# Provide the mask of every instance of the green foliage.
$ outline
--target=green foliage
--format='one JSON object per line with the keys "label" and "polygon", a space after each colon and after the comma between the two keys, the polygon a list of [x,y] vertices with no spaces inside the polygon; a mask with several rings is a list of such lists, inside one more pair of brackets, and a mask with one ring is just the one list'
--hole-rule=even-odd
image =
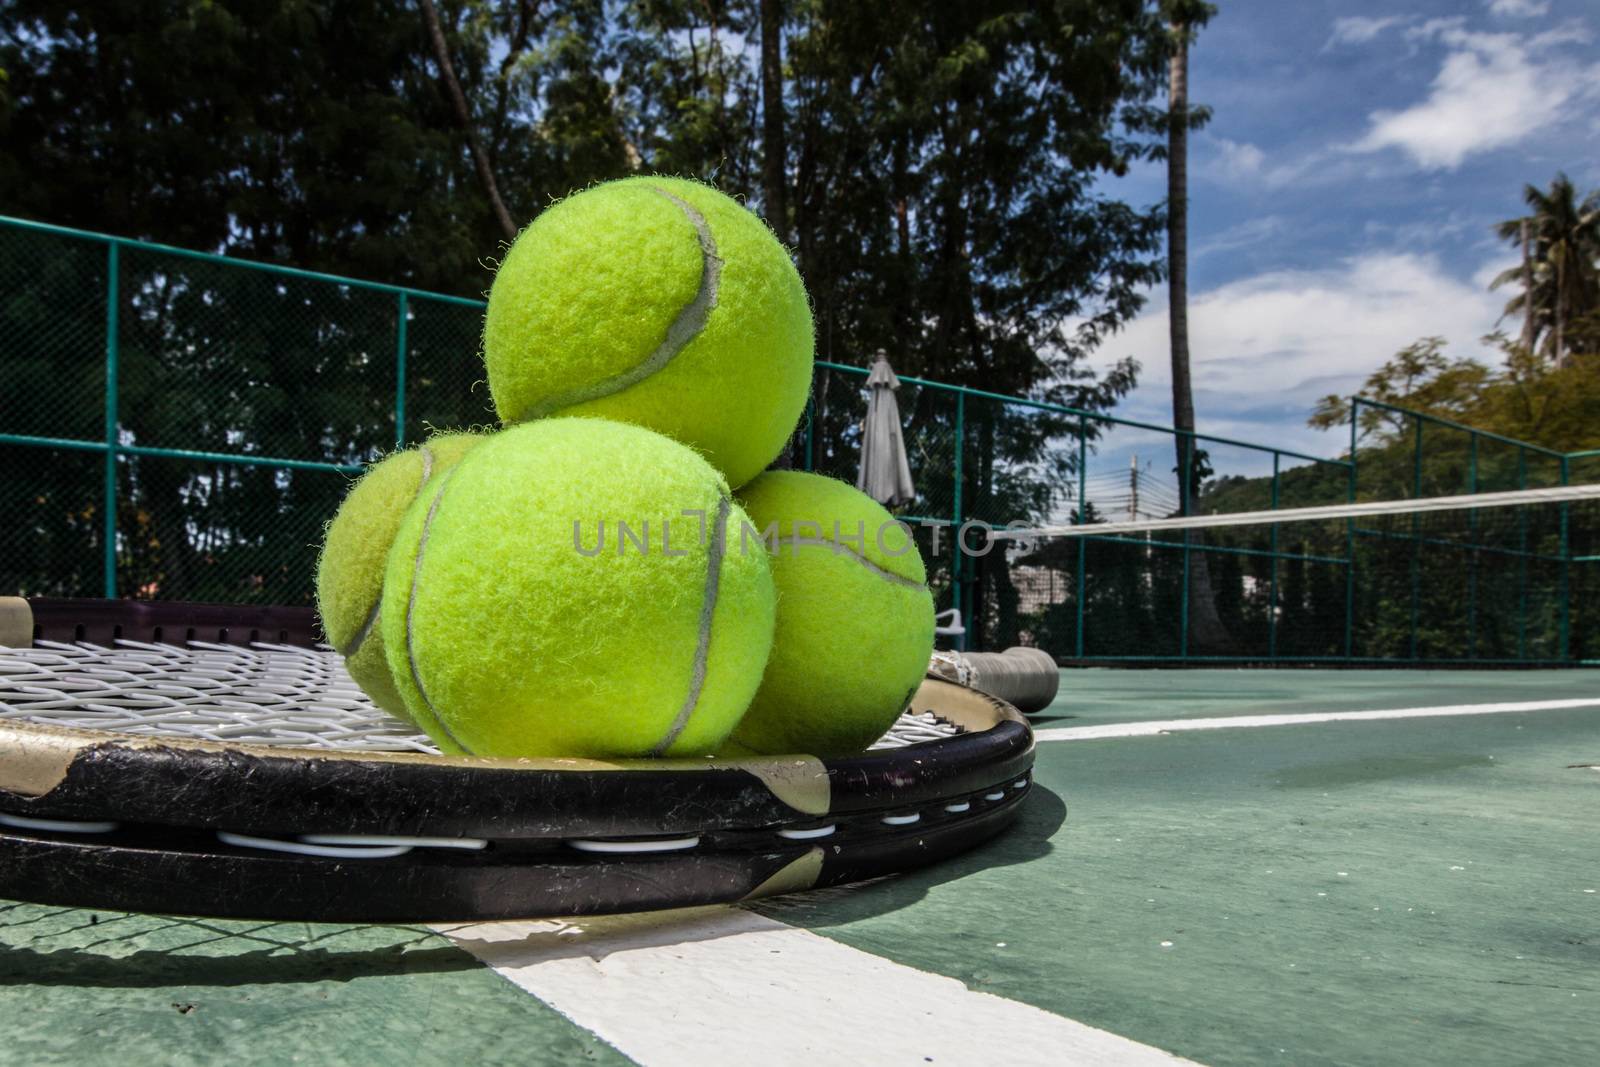
{"label": "green foliage", "polygon": [[[1600,354],[1572,354],[1560,361],[1543,352],[1530,351],[1498,334],[1488,339],[1499,348],[1503,361],[1497,369],[1470,358],[1449,359],[1443,338],[1427,338],[1405,348],[1369,376],[1359,395],[1561,452],[1600,448]],[[1403,416],[1372,407],[1362,407],[1360,428],[1363,442],[1382,448],[1393,443],[1414,425]],[[1308,423],[1323,430],[1349,424],[1351,401],[1331,395],[1319,402]],[[1573,335],[1586,339],[1587,319]]]}
{"label": "green foliage", "polygon": [[[1151,0],[1059,0],[1055,3],[793,0],[782,7],[787,217],[771,221],[792,246],[814,300],[821,356],[863,365],[882,346],[900,372],[1104,411],[1134,386],[1132,361],[1096,375],[1085,360],[1135,314],[1161,272],[1162,210],[1118,201],[1103,180],[1161,152],[1168,11]],[[464,296],[483,294],[502,240],[416,10],[367,0],[114,0],[89,5],[0,0],[0,200],[8,214]],[[762,206],[758,0],[447,0],[437,6],[474,129],[513,217],[525,220],[573,189],[640,170],[699,176]],[[128,443],[358,464],[394,445],[394,297],[153,256],[124,264],[120,435]],[[309,594],[309,553],[344,484],[337,475],[138,457],[120,464],[119,556],[124,594],[300,601]],[[8,234],[0,269],[16,279],[0,312],[0,429],[91,440],[103,435],[103,248]],[[1076,418],[1000,405],[968,411],[961,457],[948,393],[902,392],[906,429],[930,495],[914,507],[943,518],[956,506],[947,475],[961,459],[963,515],[1040,518],[1058,504],[1076,466]],[[97,591],[98,458],[61,456],[62,485],[40,477],[34,451],[7,449],[0,481],[31,503],[26,534],[2,551],[11,586]],[[405,437],[485,420],[474,310],[417,298],[410,305]],[[853,475],[858,380],[815,397],[816,467]],[[979,568],[978,630],[1016,605],[1002,567]],[[36,546],[62,546],[46,565]]]}
{"label": "green foliage", "polygon": [[1524,187],[1524,199],[1531,211],[1527,216],[1504,221],[1495,228],[1498,236],[1522,254],[1524,233],[1528,240],[1528,263],[1504,270],[1491,282],[1491,289],[1512,284],[1524,289],[1505,304],[1505,315],[1531,316],[1532,336],[1525,339],[1528,346],[1558,362],[1574,352],[1597,352],[1592,326],[1573,332],[1573,326],[1600,312],[1600,188],[1581,197],[1566,174],[1558,173],[1547,192],[1530,185]]}

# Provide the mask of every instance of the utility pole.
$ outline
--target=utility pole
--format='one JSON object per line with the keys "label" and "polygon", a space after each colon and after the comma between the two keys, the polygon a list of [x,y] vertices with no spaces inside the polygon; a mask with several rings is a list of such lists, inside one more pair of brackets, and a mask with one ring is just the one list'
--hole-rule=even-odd
{"label": "utility pole", "polygon": [[1130,521],[1136,521],[1138,517],[1139,487],[1139,471],[1137,454],[1133,454],[1130,463],[1130,497],[1128,517]]}

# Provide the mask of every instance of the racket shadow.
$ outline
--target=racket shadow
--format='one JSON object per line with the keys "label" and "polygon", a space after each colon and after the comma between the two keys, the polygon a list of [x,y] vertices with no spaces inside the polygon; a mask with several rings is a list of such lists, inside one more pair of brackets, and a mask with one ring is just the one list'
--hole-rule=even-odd
{"label": "racket shadow", "polygon": [[11,904],[0,906],[0,988],[35,986],[138,988],[185,986],[230,987],[455,972],[475,969],[479,963],[433,932],[423,928],[280,923],[222,922],[197,919]]}
{"label": "racket shadow", "polygon": [[891,913],[919,903],[932,888],[975,874],[1039,860],[1054,851],[1054,836],[1067,819],[1069,809],[1061,796],[1035,780],[1014,825],[994,839],[970,851],[924,868],[865,882],[770,898],[744,905],[767,916],[811,928],[827,928]]}
{"label": "racket shadow", "polygon": [[1065,821],[1068,809],[1059,795],[1035,783],[1014,826],[977,848],[916,871],[807,892],[792,893],[737,905],[711,905],[652,912],[545,920],[444,924],[433,926],[483,962],[498,968],[528,968],[584,958],[602,966],[612,954],[661,949],[767,931],[762,917],[817,930],[891,912],[916,904],[933,887],[972,874],[1039,859],[1053,851],[1052,837]]}

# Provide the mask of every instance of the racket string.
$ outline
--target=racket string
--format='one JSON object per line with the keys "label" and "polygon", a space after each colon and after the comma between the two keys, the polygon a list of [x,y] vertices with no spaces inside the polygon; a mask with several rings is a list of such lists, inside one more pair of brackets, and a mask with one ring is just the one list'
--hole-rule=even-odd
{"label": "racket string", "polygon": [[[184,646],[120,640],[113,646],[40,640],[31,648],[0,649],[0,719],[76,728],[213,741],[366,751],[404,751],[438,755],[439,750],[429,738],[374,706],[347,673],[342,657],[332,650],[261,643],[246,647],[194,641]],[[905,713],[871,749],[894,749],[955,736],[961,729],[929,712]]]}

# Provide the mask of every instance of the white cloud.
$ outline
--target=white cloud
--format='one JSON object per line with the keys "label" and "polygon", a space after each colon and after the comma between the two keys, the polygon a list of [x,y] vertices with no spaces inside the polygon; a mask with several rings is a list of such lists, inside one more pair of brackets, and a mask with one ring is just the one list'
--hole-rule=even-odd
{"label": "white cloud", "polygon": [[1262,215],[1249,218],[1237,224],[1195,239],[1191,246],[1191,257],[1195,259],[1223,252],[1232,252],[1280,239],[1289,228],[1288,222],[1282,215]]}
{"label": "white cloud", "polygon": [[1352,16],[1339,18],[1334,21],[1331,35],[1323,50],[1339,45],[1368,43],[1390,28],[1410,20],[1411,16],[1394,15],[1380,17]]}
{"label": "white cloud", "polygon": [[[1449,339],[1451,355],[1494,357],[1479,348],[1478,339],[1493,329],[1505,297],[1485,290],[1483,281],[1501,265],[1502,253],[1467,281],[1453,276],[1434,256],[1387,252],[1356,256],[1322,270],[1278,270],[1226,284],[1190,298],[1190,345],[1200,430],[1327,455],[1339,446],[1325,435],[1303,426],[1316,400],[1325,394],[1356,392],[1366,377],[1399,349],[1425,336],[1440,335]],[[1098,353],[1106,363],[1128,354],[1140,359],[1140,387],[1118,413],[1170,423],[1168,319],[1164,305],[1152,307]]]}
{"label": "white cloud", "polygon": [[1349,148],[1358,152],[1374,152],[1389,148],[1402,150],[1419,166],[1429,169],[1453,169],[1472,155],[1514,145],[1558,124],[1568,116],[1568,105],[1594,92],[1593,85],[1600,76],[1600,65],[1587,69],[1555,50],[1562,44],[1587,39],[1581,28],[1569,27],[1534,36],[1483,33],[1466,30],[1460,18],[1431,20],[1406,32],[1410,40],[1436,40],[1448,49],[1426,99],[1402,110],[1372,112],[1368,133]]}
{"label": "white cloud", "polygon": [[1549,0],[1488,0],[1487,6],[1490,13],[1497,16],[1513,18],[1520,17],[1537,17],[1547,14],[1551,6]]}
{"label": "white cloud", "polygon": [[1246,142],[1237,142],[1224,138],[1216,138],[1217,152],[1215,167],[1219,177],[1232,180],[1255,176],[1260,173],[1265,157],[1261,149],[1254,145]]}

